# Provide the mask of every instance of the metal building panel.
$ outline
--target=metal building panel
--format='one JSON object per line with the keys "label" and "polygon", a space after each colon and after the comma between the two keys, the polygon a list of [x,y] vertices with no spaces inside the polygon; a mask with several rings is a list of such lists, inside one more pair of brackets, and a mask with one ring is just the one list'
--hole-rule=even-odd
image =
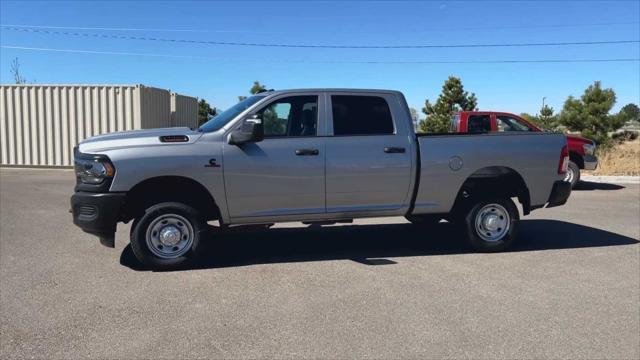
{"label": "metal building panel", "polygon": [[3,87],[0,87],[0,160],[2,164],[6,164],[10,161],[8,159],[9,157],[8,130],[8,107],[6,103],[7,93],[7,89]]}
{"label": "metal building panel", "polygon": [[198,126],[198,102],[197,98],[182,95],[175,93],[171,93],[171,127],[188,127],[193,128]]}
{"label": "metal building panel", "polygon": [[[24,121],[20,121],[15,123],[16,133],[16,159],[17,163],[24,163],[24,158],[23,135],[23,127]],[[17,89],[15,95],[17,95],[15,100],[15,115],[17,119],[23,119],[23,108],[22,89]]]}
{"label": "metal building panel", "polygon": [[[56,85],[29,84],[25,85],[0,85],[0,165],[36,166],[72,166],[73,146],[84,139],[96,135],[109,132],[172,126],[171,103],[173,95],[167,90],[137,85]],[[177,108],[176,112],[181,120],[179,126],[195,126],[197,115],[197,99],[176,94],[180,104]]]}
{"label": "metal building panel", "polygon": [[138,88],[140,101],[141,117],[141,129],[169,127],[170,125],[170,92],[167,90],[139,85]]}

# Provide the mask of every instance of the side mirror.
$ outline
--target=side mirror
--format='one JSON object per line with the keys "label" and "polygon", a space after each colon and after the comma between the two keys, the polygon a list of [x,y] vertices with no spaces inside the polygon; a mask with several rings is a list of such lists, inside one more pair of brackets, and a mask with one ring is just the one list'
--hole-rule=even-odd
{"label": "side mirror", "polygon": [[262,120],[258,114],[255,114],[243,120],[241,127],[231,132],[229,139],[229,144],[234,145],[240,145],[251,142],[261,142],[264,138],[264,131],[263,127]]}

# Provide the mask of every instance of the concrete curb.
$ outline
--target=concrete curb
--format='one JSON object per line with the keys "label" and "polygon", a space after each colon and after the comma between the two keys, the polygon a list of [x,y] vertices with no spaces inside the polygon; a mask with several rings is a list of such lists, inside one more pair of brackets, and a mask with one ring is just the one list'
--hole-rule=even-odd
{"label": "concrete curb", "polygon": [[580,180],[591,182],[602,183],[625,184],[640,184],[640,176],[606,176],[586,175],[582,175]]}

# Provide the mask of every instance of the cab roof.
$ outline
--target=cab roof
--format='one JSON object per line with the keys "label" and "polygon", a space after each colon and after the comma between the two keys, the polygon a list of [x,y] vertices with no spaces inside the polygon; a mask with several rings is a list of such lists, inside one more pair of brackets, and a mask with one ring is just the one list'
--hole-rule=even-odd
{"label": "cab roof", "polygon": [[347,88],[302,88],[298,89],[290,89],[274,90],[270,90],[256,94],[254,95],[261,95],[284,94],[290,93],[309,92],[347,92],[370,93],[385,93],[398,94],[403,95],[400,91],[395,90],[383,89],[369,89]]}

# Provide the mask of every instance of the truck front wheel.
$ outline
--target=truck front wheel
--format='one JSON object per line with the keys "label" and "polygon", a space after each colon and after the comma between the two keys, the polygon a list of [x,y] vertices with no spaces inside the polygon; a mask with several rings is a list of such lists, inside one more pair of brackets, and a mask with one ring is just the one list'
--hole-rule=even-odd
{"label": "truck front wheel", "polygon": [[138,218],[133,223],[130,235],[130,241],[133,252],[138,260],[145,265],[153,269],[169,269],[182,266],[192,261],[197,257],[200,246],[201,233],[205,230],[205,223],[194,208],[181,203],[171,202],[165,202],[151,206]]}
{"label": "truck front wheel", "polygon": [[511,199],[507,198],[502,199],[486,200],[482,200],[475,204],[465,216],[465,224],[467,236],[470,244],[476,251],[485,252],[496,252],[505,250],[514,242],[519,218],[519,214],[516,206]]}
{"label": "truck front wheel", "polygon": [[564,181],[572,183],[571,184],[572,188],[574,188],[579,181],[580,179],[580,169],[578,165],[574,162],[570,161],[568,165],[567,171],[565,176]]}

